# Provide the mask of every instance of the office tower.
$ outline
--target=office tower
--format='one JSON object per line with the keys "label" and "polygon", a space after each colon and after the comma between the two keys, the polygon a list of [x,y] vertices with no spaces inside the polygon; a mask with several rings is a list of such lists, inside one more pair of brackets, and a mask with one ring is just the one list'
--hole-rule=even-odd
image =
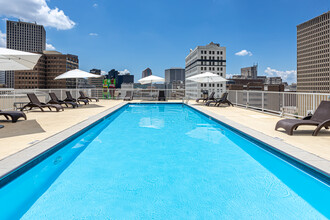
{"label": "office tower", "polygon": [[146,68],[146,69],[142,71],[142,78],[152,75],[152,70],[150,68]]}
{"label": "office tower", "polygon": [[46,48],[46,33],[44,27],[35,23],[30,23],[19,21],[14,21],[6,20],[6,34],[7,48],[12,49],[23,51],[31,52],[35,52],[42,53]]}
{"label": "office tower", "polygon": [[[44,27],[35,23],[31,23],[19,21],[14,21],[6,20],[6,47],[10,49],[20,50],[21,51],[41,53],[46,49],[46,33]],[[14,75],[15,71],[6,71],[6,75],[5,78],[7,87],[11,88],[15,87]],[[36,73],[32,71],[31,73]]]}
{"label": "office tower", "polygon": [[185,69],[181,68],[171,68],[165,70],[165,83],[168,89],[173,89],[182,88],[182,89],[184,88],[185,78]]}
{"label": "office tower", "polygon": [[[202,73],[207,72],[211,72],[220,76],[226,79],[226,47],[221,47],[220,44],[214,43],[212,42],[205,46],[198,46],[193,50],[191,50],[185,60],[185,76],[186,78]],[[215,92],[215,97],[220,97],[222,93],[226,91],[226,82],[216,83],[198,83],[188,80],[185,81],[186,95],[191,98],[197,98],[202,97],[202,90],[208,90],[210,94],[210,92]]]}
{"label": "office tower", "polygon": [[258,66],[256,65],[254,65],[250,67],[241,68],[241,77],[245,78],[256,79],[257,77],[257,68]]}
{"label": "office tower", "polygon": [[301,24],[297,25],[297,92],[315,92],[330,93],[330,63],[329,59],[330,49],[330,42],[329,44],[330,36],[330,11],[325,13]]}

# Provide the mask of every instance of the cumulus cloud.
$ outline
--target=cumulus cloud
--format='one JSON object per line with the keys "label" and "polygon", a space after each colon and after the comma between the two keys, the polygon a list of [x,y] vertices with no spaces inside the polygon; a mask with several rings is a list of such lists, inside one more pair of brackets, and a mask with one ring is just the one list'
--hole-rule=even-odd
{"label": "cumulus cloud", "polygon": [[98,36],[98,34],[96,33],[89,33],[90,36]]}
{"label": "cumulus cloud", "polygon": [[95,2],[93,5],[94,8],[97,8],[98,6],[97,2],[96,4]]}
{"label": "cumulus cloud", "polygon": [[233,75],[234,74],[226,74],[226,78],[229,79],[231,79]]}
{"label": "cumulus cloud", "polygon": [[101,70],[101,75],[106,75],[109,74],[105,71]]}
{"label": "cumulus cloud", "polygon": [[75,22],[70,19],[64,12],[56,7],[52,9],[47,5],[46,0],[0,0],[0,16],[5,16],[11,18],[17,18],[29,22],[36,22],[39,24],[49,27],[53,27],[59,30],[64,30],[71,29],[75,26]]}
{"label": "cumulus cloud", "polygon": [[56,50],[56,48],[51,44],[46,43],[46,50]]}
{"label": "cumulus cloud", "polygon": [[2,33],[0,29],[0,47],[6,47],[6,33]]}
{"label": "cumulus cloud", "polygon": [[130,73],[130,71],[126,69],[122,71],[119,71],[119,75],[129,75]]}
{"label": "cumulus cloud", "polygon": [[296,82],[297,76],[297,71],[295,70],[290,70],[282,71],[274,69],[272,69],[269,67],[268,66],[264,72],[268,75],[266,76],[273,77],[281,77],[283,81],[285,81],[289,83]]}
{"label": "cumulus cloud", "polygon": [[250,51],[244,50],[242,50],[236,53],[235,54],[235,55],[240,56],[248,56],[246,55],[251,56],[252,56],[252,53]]}

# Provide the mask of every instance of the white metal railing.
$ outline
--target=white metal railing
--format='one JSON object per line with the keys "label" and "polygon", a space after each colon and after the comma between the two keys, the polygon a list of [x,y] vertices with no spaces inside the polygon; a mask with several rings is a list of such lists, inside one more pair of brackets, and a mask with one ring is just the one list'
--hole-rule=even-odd
{"label": "white metal railing", "polygon": [[[270,113],[278,114],[284,116],[301,117],[314,112],[319,104],[323,100],[330,100],[330,94],[318,93],[281,92],[262,91],[240,90],[229,90],[228,93],[228,99],[235,105]],[[196,93],[196,90],[180,89],[136,89],[126,88],[111,90],[104,90],[100,88],[87,89],[8,89],[0,89],[0,110],[10,110],[14,109],[14,104],[26,103],[29,101],[26,95],[28,93],[35,93],[42,102],[49,102],[49,93],[54,92],[58,98],[62,100],[66,98],[66,91],[70,91],[73,97],[75,98],[79,97],[79,91],[83,91],[87,96],[96,97],[103,99],[123,99],[128,91],[133,92],[133,100],[157,100],[159,91],[164,91],[167,100],[179,100],[186,101],[197,98],[195,97],[190,97],[186,94]]]}
{"label": "white metal railing", "polygon": [[0,89],[0,110],[13,110],[18,105],[22,105],[29,102],[28,98],[26,94],[29,93],[35,93],[41,102],[47,102],[50,100],[49,93],[54,92],[58,98],[62,100],[66,98],[66,91],[70,91],[73,98],[79,97],[79,91],[83,91],[86,96],[95,97],[102,99],[122,99],[126,96],[126,92],[131,91],[133,92],[133,99],[138,100],[158,100],[159,91],[164,91],[166,99],[175,100],[182,100],[185,96],[185,89],[116,89],[104,90],[101,88],[95,88],[83,89],[79,89]]}
{"label": "white metal railing", "polygon": [[240,90],[232,90],[228,92],[228,98],[233,104],[247,108],[250,108],[266,112],[278,114],[282,116],[303,117],[310,113],[314,113],[317,107],[322,100],[330,100],[330,94],[320,93],[311,93],[289,92],[280,92],[262,91]]}

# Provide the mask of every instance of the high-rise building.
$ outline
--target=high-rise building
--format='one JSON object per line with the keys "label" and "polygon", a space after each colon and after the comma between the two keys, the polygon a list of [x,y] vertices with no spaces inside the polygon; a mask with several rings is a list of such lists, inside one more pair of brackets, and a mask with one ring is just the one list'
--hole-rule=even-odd
{"label": "high-rise building", "polygon": [[7,20],[6,25],[6,34],[7,48],[12,49],[30,52],[37,52],[42,53],[46,48],[46,33],[44,27],[35,23],[30,23],[19,21],[13,21]]}
{"label": "high-rise building", "polygon": [[[44,27],[35,23],[31,23],[19,21],[14,21],[6,20],[6,48],[29,52],[42,53],[46,48],[46,33]],[[8,88],[15,88],[15,71],[6,71],[5,82]]]}
{"label": "high-rise building", "polygon": [[72,79],[62,80],[54,80],[55,77],[61,74],[70,70],[79,68],[79,63],[78,56],[69,54],[63,54],[59,52],[55,51],[44,51],[41,57],[33,70],[19,71],[15,71],[15,89],[22,89],[45,88],[76,88],[76,80]]}
{"label": "high-rise building", "polygon": [[146,68],[146,69],[142,71],[142,78],[152,75],[152,70],[150,68]]}
{"label": "high-rise building", "polygon": [[183,68],[170,68],[165,70],[165,83],[168,84],[175,82],[180,82],[184,83],[185,81],[185,69]]}
{"label": "high-rise building", "polygon": [[244,78],[256,79],[257,77],[257,68],[258,66],[256,65],[254,65],[250,67],[241,68],[241,76]]}
{"label": "high-rise building", "polygon": [[[330,52],[330,11],[325,13],[301,24],[297,25],[297,92],[319,92],[330,93],[330,63],[329,58]],[[302,114],[306,114],[303,111]]]}
{"label": "high-rise building", "polygon": [[[226,47],[221,47],[220,44],[214,43],[212,42],[205,46],[197,46],[193,51],[192,49],[185,59],[185,77],[187,78],[199,74],[206,72],[211,72],[220,76],[226,78]],[[195,98],[202,97],[203,95],[202,91],[206,90],[210,92],[215,92],[215,97],[220,97],[222,93],[226,91],[226,82],[216,83],[198,83],[188,80],[185,81],[186,94],[188,97]]]}

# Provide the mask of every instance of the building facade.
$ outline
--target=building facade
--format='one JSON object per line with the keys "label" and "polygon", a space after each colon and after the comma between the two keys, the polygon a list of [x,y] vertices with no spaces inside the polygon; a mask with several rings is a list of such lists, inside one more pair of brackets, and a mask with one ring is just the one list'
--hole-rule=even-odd
{"label": "building facade", "polygon": [[[220,76],[226,78],[226,47],[221,47],[220,44],[214,43],[212,42],[205,46],[198,46],[193,50],[191,50],[185,60],[185,77],[187,78],[199,74],[206,72],[211,72]],[[226,91],[226,83],[197,83],[189,80],[185,80],[186,95],[191,98],[198,98],[203,96],[202,90],[208,90],[210,94],[211,92],[215,92],[215,97],[220,97],[222,93]]]}
{"label": "building facade", "polygon": [[59,52],[55,51],[45,51],[41,57],[33,70],[21,71],[15,71],[15,89],[32,89],[37,88],[41,89],[52,88],[76,88],[76,80],[72,79],[62,80],[55,80],[54,78],[59,75],[70,70],[79,68],[79,63],[78,56],[69,54],[63,54]]}
{"label": "building facade", "polygon": [[274,85],[278,85],[282,84],[282,78],[280,77],[267,77],[265,80],[265,84],[269,85],[273,84]]}
{"label": "building facade", "polygon": [[165,82],[167,85],[174,84],[172,83],[177,84],[181,83],[184,84],[185,80],[185,69],[183,68],[170,68],[165,70]]}
{"label": "building facade", "polygon": [[6,42],[7,48],[12,49],[29,52],[35,52],[42,53],[46,48],[46,32],[43,26],[35,23],[30,23],[19,21],[14,21],[6,20]]}
{"label": "building facade", "polygon": [[256,65],[252,65],[254,66],[241,68],[241,75],[243,78],[247,78],[256,79],[258,74],[257,75],[257,70],[258,66]]}
{"label": "building facade", "polygon": [[[44,27],[35,23],[30,23],[19,21],[14,21],[6,20],[6,46],[8,49],[12,49],[29,52],[42,53],[46,48],[46,33]],[[15,83],[15,75],[16,75],[14,71],[6,71],[5,82],[8,88],[16,88]],[[39,83],[30,84],[30,88],[33,85]],[[34,74],[35,74],[35,71],[30,72]],[[36,68],[42,68],[41,66]],[[34,75],[33,78],[37,78]]]}
{"label": "building facade", "polygon": [[142,71],[142,78],[152,75],[152,70],[150,68],[146,68],[146,69]]}
{"label": "building facade", "polygon": [[297,25],[297,92],[315,92],[330,93],[330,63],[329,59],[330,49],[330,11],[325,13],[301,24]]}

